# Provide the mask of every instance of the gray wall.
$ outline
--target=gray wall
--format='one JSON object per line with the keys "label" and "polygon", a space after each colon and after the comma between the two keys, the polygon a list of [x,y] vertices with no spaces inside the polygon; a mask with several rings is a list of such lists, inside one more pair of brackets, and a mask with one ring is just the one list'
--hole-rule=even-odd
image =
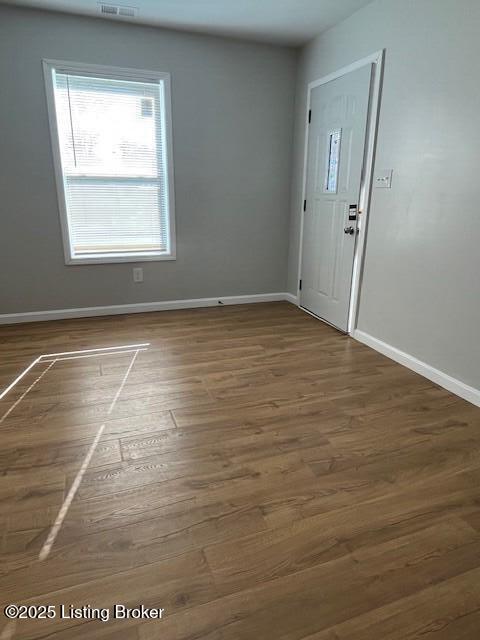
{"label": "gray wall", "polygon": [[359,329],[475,387],[480,389],[480,351],[478,334],[480,326],[480,86],[478,80],[480,68],[480,3],[476,0],[377,0],[317,38],[302,52],[297,87],[296,127],[288,290],[296,293],[306,84],[382,48],[386,48],[386,63],[376,163],[376,167],[394,170],[393,189],[374,191],[367,241],[367,250],[359,316]]}
{"label": "gray wall", "polygon": [[[296,51],[285,48],[59,14],[1,6],[0,11],[0,313],[203,297],[285,291],[286,279]],[[65,266],[61,238],[41,63],[42,57],[168,71],[172,76],[173,124],[178,260],[144,263],[144,284],[132,283],[132,264]]]}

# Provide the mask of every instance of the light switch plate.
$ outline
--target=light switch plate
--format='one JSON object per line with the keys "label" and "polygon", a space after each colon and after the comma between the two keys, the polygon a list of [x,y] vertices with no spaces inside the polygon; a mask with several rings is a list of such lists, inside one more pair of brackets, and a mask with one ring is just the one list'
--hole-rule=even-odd
{"label": "light switch plate", "polygon": [[392,181],[393,171],[391,168],[386,170],[381,170],[377,172],[376,171],[374,183],[376,188],[385,188],[390,189],[392,185]]}

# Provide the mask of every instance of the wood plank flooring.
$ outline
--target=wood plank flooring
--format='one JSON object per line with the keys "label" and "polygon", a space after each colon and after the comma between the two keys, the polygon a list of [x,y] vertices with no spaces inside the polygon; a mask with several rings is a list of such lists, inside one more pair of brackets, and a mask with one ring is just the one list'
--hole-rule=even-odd
{"label": "wood plank flooring", "polygon": [[[41,354],[148,343],[143,351],[111,352],[40,361],[0,402],[0,638],[71,640],[387,640],[477,640],[480,636],[480,410],[284,302],[0,327],[0,391]],[[163,620],[84,620],[76,618],[8,621],[2,610],[8,604],[108,607],[118,604],[165,608]]]}

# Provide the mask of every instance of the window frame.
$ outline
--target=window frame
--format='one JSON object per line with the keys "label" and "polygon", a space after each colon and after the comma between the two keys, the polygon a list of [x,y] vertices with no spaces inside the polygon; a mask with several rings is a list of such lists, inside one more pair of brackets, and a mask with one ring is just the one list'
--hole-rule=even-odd
{"label": "window frame", "polygon": [[[43,58],[42,63],[44,75],[49,125],[59,212],[65,259],[65,264],[70,265],[160,261],[176,259],[175,204],[173,154],[170,74],[166,72],[108,66]],[[168,251],[148,254],[140,252],[135,254],[130,252],[122,255],[120,252],[113,256],[104,255],[75,257],[71,243],[67,207],[56,112],[53,76],[53,71],[65,73],[90,75],[96,77],[135,81],[153,82],[161,84],[163,88],[163,95],[167,172],[168,198],[167,228]]]}

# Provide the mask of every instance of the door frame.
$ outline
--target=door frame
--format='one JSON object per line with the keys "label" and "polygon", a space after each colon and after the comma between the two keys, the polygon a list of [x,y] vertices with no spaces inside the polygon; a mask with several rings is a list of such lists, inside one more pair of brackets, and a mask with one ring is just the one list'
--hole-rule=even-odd
{"label": "door frame", "polygon": [[[300,283],[302,267],[303,250],[304,218],[305,214],[303,207],[306,195],[309,135],[309,115],[312,90],[367,65],[373,65],[365,142],[365,151],[358,207],[359,214],[357,222],[358,233],[356,237],[347,331],[349,336],[356,329],[367,232],[369,209],[370,211],[375,156],[378,128],[385,53],[382,49],[338,70],[308,84],[305,118],[305,131],[304,154],[302,178],[302,196],[300,206],[300,223],[299,246],[297,273],[297,306],[310,315],[317,316],[300,306]],[[318,318],[328,324],[328,321]]]}

